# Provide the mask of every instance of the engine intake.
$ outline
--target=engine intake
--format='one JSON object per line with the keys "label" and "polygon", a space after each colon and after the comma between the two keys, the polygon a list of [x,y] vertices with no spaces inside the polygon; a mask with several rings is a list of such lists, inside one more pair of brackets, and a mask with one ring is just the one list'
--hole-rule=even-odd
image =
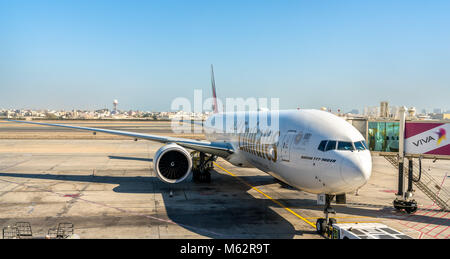
{"label": "engine intake", "polygon": [[156,152],[154,159],[154,169],[157,174],[158,178],[167,183],[177,183],[181,182],[187,178],[191,171],[192,167],[192,159],[189,152],[185,149],[179,145],[172,143],[174,144],[169,144],[162,147]]}

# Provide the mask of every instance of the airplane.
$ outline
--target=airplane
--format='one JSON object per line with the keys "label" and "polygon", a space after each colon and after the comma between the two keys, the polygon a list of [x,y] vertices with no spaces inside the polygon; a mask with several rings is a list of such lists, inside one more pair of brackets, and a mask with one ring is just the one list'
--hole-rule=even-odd
{"label": "airplane", "polygon": [[[358,130],[345,120],[327,111],[308,109],[265,111],[220,112],[218,108],[213,68],[211,64],[211,80],[213,96],[213,113],[203,124],[206,140],[198,140],[105,129],[25,121],[7,120],[15,122],[66,128],[118,135],[159,142],[165,144],[154,154],[153,167],[158,178],[165,183],[174,184],[184,181],[192,172],[194,181],[209,182],[213,162],[219,157],[238,167],[254,167],[297,189],[318,195],[318,199],[324,199],[324,218],[319,218],[316,223],[316,231],[322,235],[332,224],[336,223],[336,219],[329,218],[329,214],[336,214],[330,203],[336,196],[336,203],[345,203],[345,193],[355,191],[367,183],[372,171],[372,158],[364,138]],[[279,123],[260,123],[264,115],[268,120],[277,119]],[[221,123],[225,118],[233,118],[231,123]]]}

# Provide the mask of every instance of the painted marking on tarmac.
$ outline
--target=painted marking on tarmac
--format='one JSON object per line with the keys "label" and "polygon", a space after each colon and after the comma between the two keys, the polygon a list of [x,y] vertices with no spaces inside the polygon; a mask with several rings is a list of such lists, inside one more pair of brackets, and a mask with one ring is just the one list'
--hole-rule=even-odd
{"label": "painted marking on tarmac", "polygon": [[[311,226],[315,228],[316,228],[316,224],[308,220],[309,219],[313,219],[324,218],[322,217],[303,217],[297,213],[293,211],[277,200],[271,197],[263,192],[257,188],[251,185],[236,175],[230,172],[215,162],[213,162],[215,165],[230,175],[236,178],[248,186],[252,189],[258,192],[272,201],[280,206],[284,209],[300,219]],[[349,218],[353,219],[362,218],[367,218],[369,219],[374,217],[360,216],[343,216],[341,217],[332,217],[335,218],[342,218],[340,219]],[[380,221],[358,221],[356,222],[338,222],[341,223],[380,223]]]}
{"label": "painted marking on tarmac", "polygon": [[340,224],[354,224],[369,223],[383,223],[380,221],[354,221],[352,222],[337,222]]}
{"label": "painted marking on tarmac", "polygon": [[315,223],[313,223],[306,218],[293,211],[284,205],[282,203],[266,194],[257,188],[249,184],[245,181],[240,178],[219,165],[215,162],[213,162],[215,165],[230,175],[238,179],[248,186],[252,189],[258,192],[280,206],[284,209],[303,221],[314,228],[316,228],[316,227]]}

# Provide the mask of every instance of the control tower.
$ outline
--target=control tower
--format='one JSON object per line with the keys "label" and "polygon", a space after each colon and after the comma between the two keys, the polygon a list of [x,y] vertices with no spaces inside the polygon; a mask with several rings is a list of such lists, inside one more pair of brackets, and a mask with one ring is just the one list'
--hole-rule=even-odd
{"label": "control tower", "polygon": [[114,113],[117,113],[117,109],[118,101],[116,98],[113,102],[114,109]]}

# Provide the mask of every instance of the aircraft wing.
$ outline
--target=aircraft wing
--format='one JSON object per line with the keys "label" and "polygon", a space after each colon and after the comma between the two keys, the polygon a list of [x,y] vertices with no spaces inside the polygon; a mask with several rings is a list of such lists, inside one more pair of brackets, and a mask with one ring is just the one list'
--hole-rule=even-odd
{"label": "aircraft wing", "polygon": [[234,152],[232,146],[226,143],[202,141],[184,138],[165,137],[165,136],[145,134],[125,131],[103,129],[97,128],[83,127],[77,126],[56,124],[33,122],[28,121],[6,120],[11,122],[24,123],[39,125],[59,127],[96,132],[118,135],[129,137],[137,139],[144,139],[158,142],[163,143],[175,143],[186,148],[222,157],[226,157]]}

